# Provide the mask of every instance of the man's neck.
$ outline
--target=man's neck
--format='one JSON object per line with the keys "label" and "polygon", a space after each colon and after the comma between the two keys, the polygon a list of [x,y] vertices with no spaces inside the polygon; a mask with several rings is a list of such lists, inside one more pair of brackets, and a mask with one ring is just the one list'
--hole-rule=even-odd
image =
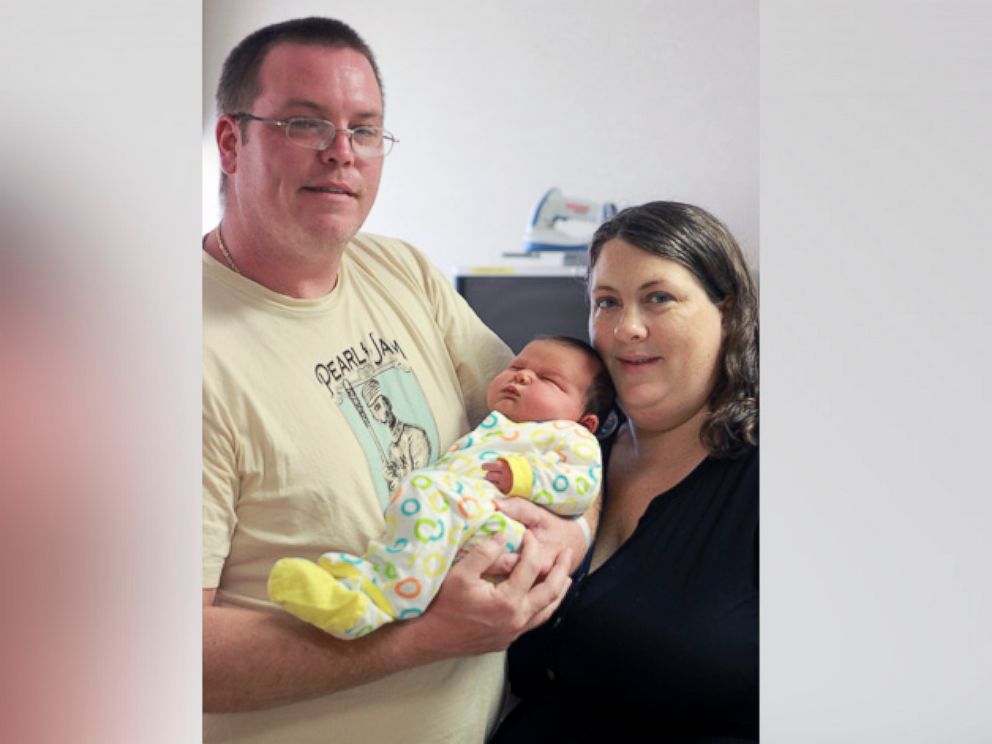
{"label": "man's neck", "polygon": [[[219,227],[220,238],[217,230],[210,232],[203,247],[211,256],[238,273],[274,292],[297,299],[310,299],[322,297],[330,293],[336,285],[344,246],[335,247],[314,245],[308,246],[294,245],[289,241],[269,241],[277,244],[263,244],[258,237],[248,235],[233,220],[224,220]],[[227,250],[226,255],[221,248],[220,240]]]}

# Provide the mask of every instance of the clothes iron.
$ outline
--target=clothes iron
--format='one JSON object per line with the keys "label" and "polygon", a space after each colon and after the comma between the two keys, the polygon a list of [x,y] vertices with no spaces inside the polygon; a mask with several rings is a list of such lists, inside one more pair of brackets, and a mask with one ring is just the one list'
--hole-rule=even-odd
{"label": "clothes iron", "polygon": [[576,197],[566,196],[557,188],[550,188],[538,203],[524,238],[524,252],[529,253],[548,251],[585,251],[589,244],[591,236],[585,238],[567,233],[556,226],[558,222],[565,220],[575,220],[593,223],[597,226],[617,214],[617,206],[611,202],[598,202]]}

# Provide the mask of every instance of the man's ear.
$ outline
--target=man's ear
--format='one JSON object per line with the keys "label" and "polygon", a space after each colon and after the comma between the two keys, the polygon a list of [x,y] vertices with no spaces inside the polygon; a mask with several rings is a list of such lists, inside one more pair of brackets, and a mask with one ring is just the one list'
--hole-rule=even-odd
{"label": "man's ear", "polygon": [[588,413],[578,419],[578,423],[586,427],[591,433],[595,434],[599,426],[599,418],[596,414]]}
{"label": "man's ear", "polygon": [[241,144],[241,131],[239,123],[228,115],[221,115],[218,119],[215,129],[215,137],[217,144],[221,170],[229,176],[236,172],[238,156]]}

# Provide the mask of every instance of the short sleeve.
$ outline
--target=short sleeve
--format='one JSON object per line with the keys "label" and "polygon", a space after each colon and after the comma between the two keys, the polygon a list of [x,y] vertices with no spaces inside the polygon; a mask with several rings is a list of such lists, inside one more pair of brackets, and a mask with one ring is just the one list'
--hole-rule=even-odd
{"label": "short sleeve", "polygon": [[202,505],[202,589],[216,588],[219,584],[221,573],[230,550],[231,541],[237,521],[236,506],[238,481],[234,443],[228,427],[223,426],[219,408],[204,389],[202,430],[203,444],[202,456],[203,460],[202,473],[203,498]]}
{"label": "short sleeve", "polygon": [[444,275],[415,249],[411,249],[419,259],[425,282],[425,288],[430,299],[437,324],[443,335],[448,352],[452,360],[464,398],[470,426],[475,427],[483,420],[489,409],[486,402],[486,392],[490,380],[503,370],[513,357],[512,351],[493,331],[486,326]]}

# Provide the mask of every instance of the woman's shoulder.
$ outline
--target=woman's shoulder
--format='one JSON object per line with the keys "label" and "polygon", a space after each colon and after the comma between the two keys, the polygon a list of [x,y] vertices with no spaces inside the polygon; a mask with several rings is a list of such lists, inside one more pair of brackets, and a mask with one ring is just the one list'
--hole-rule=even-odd
{"label": "woman's shoulder", "polygon": [[731,462],[735,464],[735,467],[752,469],[757,470],[759,461],[759,445],[747,445],[738,455],[732,458],[726,458]]}
{"label": "woman's shoulder", "polygon": [[748,445],[740,453],[733,457],[710,457],[705,460],[700,470],[711,479],[715,479],[727,486],[757,491],[759,471],[759,447]]}
{"label": "woman's shoulder", "polygon": [[757,446],[749,446],[734,458],[708,458],[693,475],[697,476],[691,484],[687,483],[687,490],[695,494],[696,498],[718,509],[727,509],[741,516],[746,515],[748,520],[757,523],[759,498],[759,454]]}
{"label": "woman's shoulder", "polygon": [[664,494],[672,498],[685,497],[694,502],[711,504],[728,501],[741,505],[745,502],[757,505],[759,466],[757,446],[749,446],[734,458],[708,456],[688,475]]}

